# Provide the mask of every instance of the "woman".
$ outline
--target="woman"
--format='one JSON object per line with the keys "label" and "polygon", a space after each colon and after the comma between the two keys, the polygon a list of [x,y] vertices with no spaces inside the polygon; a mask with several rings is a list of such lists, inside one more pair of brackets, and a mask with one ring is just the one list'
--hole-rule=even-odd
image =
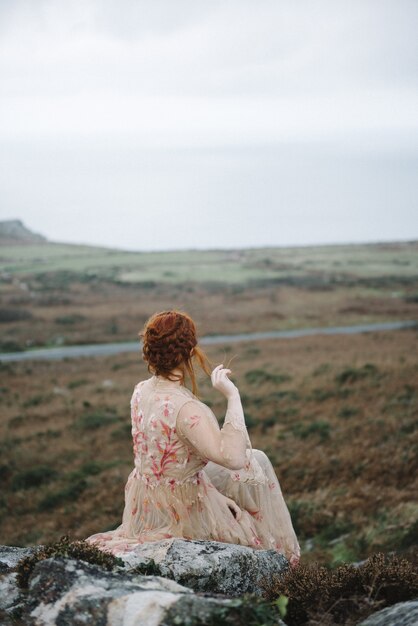
{"label": "woman", "polygon": [[[172,538],[219,541],[239,544],[259,549],[273,549],[284,554],[294,567],[299,562],[300,549],[274,469],[265,453],[251,448],[238,389],[227,375],[232,372],[221,364],[210,371],[207,357],[198,345],[195,324],[186,313],[175,310],[158,312],[149,318],[139,336],[143,342],[143,357],[152,376],[136,385],[131,400],[132,434],[135,466],[128,478],[125,488],[125,506],[121,525],[114,530],[91,535],[87,541],[116,555],[131,550],[139,543]],[[197,360],[206,374],[210,375],[213,387],[227,398],[227,408],[224,422],[221,429],[212,410],[198,399],[193,359]],[[185,386],[186,373],[191,378],[193,392]]]}

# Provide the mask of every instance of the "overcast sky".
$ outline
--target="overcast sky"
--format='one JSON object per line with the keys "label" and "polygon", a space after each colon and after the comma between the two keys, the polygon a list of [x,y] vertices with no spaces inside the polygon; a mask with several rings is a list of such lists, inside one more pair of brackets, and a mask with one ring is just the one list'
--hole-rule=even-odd
{"label": "overcast sky", "polygon": [[30,227],[54,240],[98,244],[133,249],[213,248],[410,239],[418,238],[417,172],[418,168],[418,36],[418,2],[413,0],[29,0],[0,0],[0,219],[20,218]]}

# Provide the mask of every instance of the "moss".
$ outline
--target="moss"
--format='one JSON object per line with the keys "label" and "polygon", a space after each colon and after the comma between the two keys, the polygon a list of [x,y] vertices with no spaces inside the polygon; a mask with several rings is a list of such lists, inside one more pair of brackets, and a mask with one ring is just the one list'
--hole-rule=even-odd
{"label": "moss", "polygon": [[[135,574],[149,576],[162,576],[161,570],[158,564],[157,565],[153,559],[148,559],[146,562],[142,563],[130,571],[130,574]],[[165,574],[164,577],[170,577]]]}
{"label": "moss", "polygon": [[110,571],[117,566],[123,566],[124,562],[110,553],[103,551],[83,540],[72,540],[68,535],[64,535],[56,542],[48,544],[39,548],[33,555],[24,558],[19,561],[17,565],[17,574],[16,581],[18,586],[22,589],[27,589],[30,576],[36,564],[40,561],[53,557],[64,557],[78,559],[93,564],[98,565],[106,570]]}

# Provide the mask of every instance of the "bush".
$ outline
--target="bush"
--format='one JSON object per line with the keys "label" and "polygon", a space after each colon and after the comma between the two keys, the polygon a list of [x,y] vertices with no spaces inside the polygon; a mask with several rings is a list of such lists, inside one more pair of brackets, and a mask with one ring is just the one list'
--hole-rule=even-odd
{"label": "bush", "polygon": [[38,511],[47,511],[53,509],[69,500],[76,501],[80,494],[88,487],[86,480],[82,479],[72,482],[61,490],[49,493],[41,500],[38,506]]}
{"label": "bush", "polygon": [[60,316],[54,319],[55,323],[63,325],[71,325],[79,323],[85,320],[85,316],[78,314],[67,314],[69,315]]}
{"label": "bush", "polygon": [[245,413],[245,424],[246,422],[247,429],[251,429],[256,426],[259,422],[258,420],[253,417],[250,413],[246,412]]}
{"label": "bush", "polygon": [[86,379],[76,379],[74,380],[69,382],[67,386],[68,388],[69,389],[75,389],[81,386],[88,384],[89,381]]}
{"label": "bush", "polygon": [[291,380],[291,377],[285,374],[273,374],[261,369],[254,369],[256,370],[251,370],[245,373],[245,379],[248,384],[260,384],[266,382],[271,382],[275,384],[280,384],[287,381]]}
{"label": "bush", "polygon": [[305,439],[311,436],[318,435],[322,441],[329,439],[331,427],[329,423],[320,419],[319,421],[315,421],[309,424],[295,424],[291,429],[293,434],[301,439]]}
{"label": "bush", "polygon": [[47,465],[40,465],[40,466],[21,471],[13,477],[11,485],[12,490],[27,489],[40,486],[49,482],[57,477],[58,473],[56,470]]}
{"label": "bush", "polygon": [[33,318],[33,315],[28,311],[24,309],[0,309],[0,323],[5,323],[26,320]]}
{"label": "bush", "polygon": [[7,338],[0,341],[0,352],[5,352],[3,353],[12,352],[20,352],[24,350],[23,346],[21,345],[16,341],[12,339],[7,339]]}
{"label": "bush", "polygon": [[371,376],[376,376],[378,372],[378,368],[374,364],[370,363],[366,363],[365,365],[359,368],[355,368],[351,367],[343,370],[335,377],[335,381],[340,385],[351,383],[355,382],[361,379]]}
{"label": "bush", "polygon": [[119,421],[119,417],[115,415],[112,411],[108,410],[98,411],[90,413],[83,415],[73,424],[76,429],[87,430],[93,430]]}
{"label": "bush", "polygon": [[38,395],[31,396],[28,400],[24,401],[22,406],[25,408],[33,407],[34,406],[38,406],[49,399],[50,396],[46,396],[42,394],[36,394]]}
{"label": "bush", "polygon": [[317,401],[322,402],[330,398],[335,396],[335,392],[332,390],[320,388],[315,388],[317,389],[313,389],[311,395],[310,394],[310,399]]}
{"label": "bush", "polygon": [[285,621],[290,626],[301,626],[305,624],[321,624],[330,626],[336,624],[355,624],[374,612],[386,606],[416,598],[418,594],[418,574],[412,563],[397,556],[388,556],[379,552],[357,567],[350,564],[344,564],[332,570],[320,566],[299,564],[299,566],[289,571],[283,576],[264,581],[264,596],[270,601],[284,595],[289,599]]}
{"label": "bush", "polygon": [[359,414],[359,409],[358,409],[354,407],[346,406],[341,408],[339,412],[337,413],[338,417],[345,419],[348,419],[355,416]]}
{"label": "bush", "polygon": [[122,425],[118,428],[112,431],[111,436],[112,439],[117,440],[125,440],[129,439],[132,435],[132,428],[131,424],[127,422]]}

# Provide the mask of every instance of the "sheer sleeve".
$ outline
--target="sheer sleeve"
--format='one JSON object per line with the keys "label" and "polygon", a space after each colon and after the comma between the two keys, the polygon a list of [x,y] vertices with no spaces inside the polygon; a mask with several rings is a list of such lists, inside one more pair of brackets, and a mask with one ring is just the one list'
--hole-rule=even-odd
{"label": "sheer sleeve", "polygon": [[179,436],[189,445],[193,448],[200,457],[207,461],[212,461],[229,469],[239,470],[244,467],[247,461],[246,451],[248,436],[240,397],[238,393],[228,397],[228,403],[223,427],[220,428],[217,419],[209,407],[196,400],[187,401],[180,409],[177,416],[176,428]]}

